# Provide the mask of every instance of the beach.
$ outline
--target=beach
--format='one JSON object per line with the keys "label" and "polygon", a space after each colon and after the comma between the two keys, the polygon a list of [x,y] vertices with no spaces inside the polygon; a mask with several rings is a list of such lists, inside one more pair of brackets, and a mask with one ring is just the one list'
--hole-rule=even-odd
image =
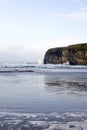
{"label": "beach", "polygon": [[63,130],[71,129],[80,130],[84,129],[85,130],[87,127],[87,71],[86,66],[82,67],[83,66],[76,66],[58,65],[59,66],[53,65],[34,65],[28,64],[30,65],[25,66],[27,65],[17,66],[19,65],[11,66],[13,65],[0,67],[1,72],[0,73],[0,129],[9,130],[18,130],[37,129],[45,129],[49,130],[60,129],[60,130],[65,129]]}

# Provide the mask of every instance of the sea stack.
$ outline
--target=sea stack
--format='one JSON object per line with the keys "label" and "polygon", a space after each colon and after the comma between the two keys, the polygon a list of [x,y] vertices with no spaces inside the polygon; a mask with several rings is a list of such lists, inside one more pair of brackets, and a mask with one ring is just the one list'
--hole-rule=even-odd
{"label": "sea stack", "polygon": [[46,51],[48,52],[45,53],[44,60],[44,64],[64,64],[69,63],[71,65],[87,65],[87,43],[84,43],[80,44],[76,44],[65,47],[61,47],[57,48],[59,47],[53,48],[52,48]]}

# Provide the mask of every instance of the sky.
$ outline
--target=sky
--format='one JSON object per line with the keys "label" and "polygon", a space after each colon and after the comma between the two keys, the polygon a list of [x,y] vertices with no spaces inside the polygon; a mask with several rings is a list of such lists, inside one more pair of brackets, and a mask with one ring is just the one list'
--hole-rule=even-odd
{"label": "sky", "polygon": [[87,43],[87,0],[0,0],[0,61],[24,61],[33,62],[33,61],[37,62],[41,60],[43,60],[45,52],[50,48],[67,46],[71,44],[80,43]]}

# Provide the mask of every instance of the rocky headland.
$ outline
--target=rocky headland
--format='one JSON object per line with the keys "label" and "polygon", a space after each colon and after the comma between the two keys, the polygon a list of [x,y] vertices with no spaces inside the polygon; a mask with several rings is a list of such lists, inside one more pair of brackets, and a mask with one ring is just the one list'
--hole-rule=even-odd
{"label": "rocky headland", "polygon": [[71,65],[87,65],[87,43],[83,43],[85,44],[76,44],[65,47],[61,47],[57,48],[59,47],[56,48],[52,48],[46,51],[48,52],[45,53],[44,60],[44,64],[62,64],[66,63],[64,64],[69,63]]}

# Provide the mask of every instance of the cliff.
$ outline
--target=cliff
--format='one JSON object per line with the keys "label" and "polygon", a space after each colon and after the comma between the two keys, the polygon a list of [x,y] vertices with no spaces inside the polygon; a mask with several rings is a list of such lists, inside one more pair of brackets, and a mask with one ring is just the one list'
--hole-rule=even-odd
{"label": "cliff", "polygon": [[56,48],[52,48],[47,51],[44,57],[44,64],[60,64],[67,63],[67,62],[71,65],[87,65],[87,43],[83,43],[85,44],[79,44],[71,45],[66,47]]}

